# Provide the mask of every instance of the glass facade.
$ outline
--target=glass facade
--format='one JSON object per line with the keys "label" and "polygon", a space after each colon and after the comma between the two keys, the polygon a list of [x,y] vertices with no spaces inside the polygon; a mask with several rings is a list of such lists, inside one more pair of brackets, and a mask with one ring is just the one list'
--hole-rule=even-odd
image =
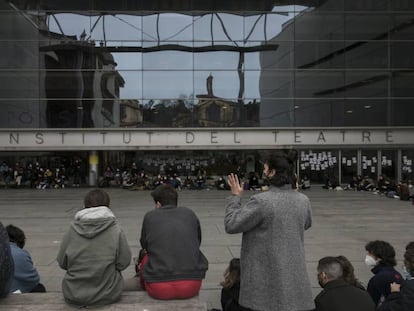
{"label": "glass facade", "polygon": [[267,0],[179,1],[43,1],[15,0],[0,4],[0,104],[3,113],[0,117],[0,128],[205,127],[293,127],[316,126],[322,127],[387,126],[413,126],[414,100],[414,2],[409,0],[299,0],[271,1]]}

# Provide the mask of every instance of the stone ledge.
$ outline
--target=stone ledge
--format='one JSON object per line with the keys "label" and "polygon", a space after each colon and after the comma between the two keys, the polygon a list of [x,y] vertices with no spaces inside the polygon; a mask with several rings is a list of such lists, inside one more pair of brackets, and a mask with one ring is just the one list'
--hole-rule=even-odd
{"label": "stone ledge", "polygon": [[145,292],[136,291],[138,292],[123,292],[121,300],[116,303],[110,305],[99,307],[95,307],[79,308],[66,304],[63,298],[62,293],[58,292],[19,294],[9,295],[7,298],[0,300],[0,310],[9,311],[70,311],[84,309],[102,311],[176,311],[180,310],[189,311],[206,311],[207,307],[206,303],[200,301],[198,297],[182,300],[157,300],[152,298]]}

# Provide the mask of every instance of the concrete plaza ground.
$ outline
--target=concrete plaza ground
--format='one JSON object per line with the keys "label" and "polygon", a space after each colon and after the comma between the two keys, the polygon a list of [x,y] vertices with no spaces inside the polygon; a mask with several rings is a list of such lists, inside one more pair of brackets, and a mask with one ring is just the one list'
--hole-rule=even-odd
{"label": "concrete plaza ground", "polygon": [[[310,197],[313,209],[313,227],[306,232],[305,240],[308,271],[315,296],[320,290],[316,278],[316,266],[319,259],[324,256],[342,254],[349,258],[354,265],[357,277],[366,284],[372,274],[364,264],[365,253],[364,246],[368,241],[379,239],[388,241],[395,247],[400,270],[405,245],[410,241],[414,241],[414,207],[411,203],[362,192],[324,190],[317,186],[303,192]],[[90,188],[74,188],[41,190],[19,189],[0,190],[0,220],[6,225],[11,223],[22,228],[25,232],[27,237],[26,247],[30,252],[44,284],[48,291],[61,291],[60,286],[64,271],[59,268],[55,260],[60,241],[75,213],[81,208],[83,197]],[[229,192],[212,190],[208,191],[186,190],[179,192],[179,204],[194,209],[200,220],[203,234],[202,249],[209,261],[209,269],[199,299],[207,302],[208,308],[220,308],[220,282],[224,271],[232,257],[238,257],[240,253],[241,234],[231,235],[225,233],[223,222],[225,199]],[[126,234],[134,255],[138,254],[139,248],[138,241],[143,217],[146,212],[155,207],[148,191],[132,191],[110,188],[106,188],[111,197],[111,206]],[[133,264],[123,273],[124,277],[131,277],[134,273]],[[253,192],[245,191],[245,201]]]}

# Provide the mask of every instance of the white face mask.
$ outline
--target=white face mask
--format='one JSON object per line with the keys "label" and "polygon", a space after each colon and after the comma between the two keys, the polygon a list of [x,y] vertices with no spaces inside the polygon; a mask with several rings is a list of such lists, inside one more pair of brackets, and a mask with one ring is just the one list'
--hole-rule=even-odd
{"label": "white face mask", "polygon": [[376,266],[377,265],[377,261],[371,256],[370,255],[366,255],[365,260],[365,264],[370,268],[372,268]]}
{"label": "white face mask", "polygon": [[404,279],[409,280],[413,279],[412,278],[411,274],[410,273],[407,269],[405,265],[404,265],[402,269],[402,274],[404,278]]}

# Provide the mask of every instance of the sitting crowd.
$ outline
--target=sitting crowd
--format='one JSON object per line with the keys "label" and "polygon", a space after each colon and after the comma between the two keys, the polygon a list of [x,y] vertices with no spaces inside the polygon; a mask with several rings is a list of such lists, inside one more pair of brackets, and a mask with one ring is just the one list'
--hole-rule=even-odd
{"label": "sitting crowd", "polygon": [[399,199],[403,201],[414,201],[414,188],[411,180],[403,180],[396,182],[390,178],[383,174],[381,174],[375,182],[373,178],[368,176],[364,176],[359,175],[353,177],[351,181],[344,186],[340,185],[336,177],[327,177],[323,186],[324,189],[337,190],[346,190],[365,191],[386,196],[386,197],[391,198]]}
{"label": "sitting crowd", "polygon": [[[139,258],[136,262],[136,275],[124,279],[121,272],[130,265],[132,254],[125,235],[110,207],[110,198],[107,192],[100,189],[89,191],[84,198],[82,209],[77,212],[61,242],[57,258],[58,265],[66,271],[62,284],[63,297],[68,304],[82,307],[111,304],[119,300],[123,291],[134,291],[145,290],[151,297],[162,300],[187,299],[198,295],[208,267],[208,261],[200,249],[202,238],[200,222],[197,216],[190,208],[178,207],[178,193],[176,188],[162,183],[151,192],[155,208],[147,212],[143,219],[140,240],[141,249]],[[366,287],[355,277],[353,265],[345,256],[332,256],[320,258],[317,267],[317,279],[323,290],[314,298],[314,310],[357,311],[403,311],[414,310],[414,242],[408,243],[404,256],[404,269],[401,273],[396,270],[396,252],[389,242],[376,240],[365,244],[365,263],[373,274]],[[24,249],[26,238],[24,232],[16,226],[8,225],[5,229],[0,222],[0,298],[12,293],[46,292],[45,288],[40,282],[39,276],[28,251]],[[221,283],[221,306],[223,311],[251,310],[243,304],[249,300],[238,299],[251,293],[242,291],[243,283],[250,278],[251,271],[241,269],[248,266],[242,248],[241,259],[233,258],[224,274],[224,279]],[[231,174],[229,184],[232,191],[227,208],[225,224],[227,233],[237,233],[236,226],[248,226],[251,233],[251,221],[243,222],[242,215],[235,213],[236,209],[250,215],[253,209],[263,210],[254,199],[245,207],[239,210],[240,197],[234,193],[244,190],[237,177]],[[290,180],[286,180],[284,190],[294,197],[304,201],[304,196],[291,187]],[[307,228],[311,225],[310,215],[307,211],[302,225]],[[275,170],[266,166],[265,170],[269,176],[274,176]],[[296,258],[284,258],[289,268]],[[275,189],[259,194],[263,198]],[[261,230],[262,223],[257,219],[257,230]],[[281,290],[285,287],[283,283],[278,285]],[[288,297],[295,297],[287,293],[283,293]]]}

